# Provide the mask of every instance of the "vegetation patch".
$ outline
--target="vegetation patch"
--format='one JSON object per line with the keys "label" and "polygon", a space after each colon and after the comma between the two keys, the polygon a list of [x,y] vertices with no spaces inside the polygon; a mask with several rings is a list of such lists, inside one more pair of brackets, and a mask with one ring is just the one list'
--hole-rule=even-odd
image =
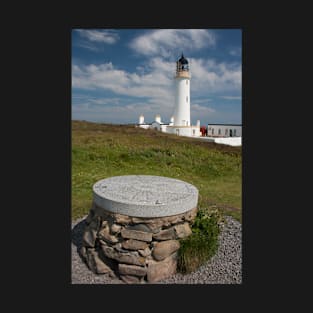
{"label": "vegetation patch", "polygon": [[178,272],[185,273],[193,272],[215,255],[218,247],[218,237],[220,230],[219,226],[223,219],[222,215],[219,210],[200,209],[198,212],[196,217],[192,226],[192,234],[187,238],[180,240],[180,244],[181,244],[178,255],[178,261],[177,268]]}
{"label": "vegetation patch", "polygon": [[[192,184],[199,189],[199,196],[198,207],[207,208],[213,204],[240,220],[241,216],[242,192],[242,168],[241,147],[234,147],[208,142],[193,138],[182,137],[153,130],[147,130],[131,125],[113,125],[87,122],[83,121],[72,121],[72,154],[71,158],[72,170],[71,184],[72,194],[72,219],[76,219],[88,214],[92,204],[92,187],[98,180],[121,175],[156,175],[179,179]],[[226,208],[235,208],[230,211]]]}

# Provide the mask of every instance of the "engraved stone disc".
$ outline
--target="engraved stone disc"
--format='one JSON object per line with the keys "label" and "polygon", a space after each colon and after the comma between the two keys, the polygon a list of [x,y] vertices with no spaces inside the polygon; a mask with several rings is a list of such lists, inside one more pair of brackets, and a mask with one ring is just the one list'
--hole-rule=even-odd
{"label": "engraved stone disc", "polygon": [[181,180],[160,176],[138,175],[127,175],[125,176],[116,176],[101,180],[97,182],[93,185],[93,199],[97,206],[101,207],[107,211],[135,217],[147,217],[145,218],[172,216],[186,212],[196,207],[198,202],[198,189],[194,186]]}

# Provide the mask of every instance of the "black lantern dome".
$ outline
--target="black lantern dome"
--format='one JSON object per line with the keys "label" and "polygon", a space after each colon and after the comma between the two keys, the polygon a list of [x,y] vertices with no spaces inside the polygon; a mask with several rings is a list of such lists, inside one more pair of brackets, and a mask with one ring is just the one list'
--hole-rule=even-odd
{"label": "black lantern dome", "polygon": [[186,58],[185,58],[183,54],[182,55],[181,57],[178,61],[182,64],[186,64],[187,66],[188,62]]}

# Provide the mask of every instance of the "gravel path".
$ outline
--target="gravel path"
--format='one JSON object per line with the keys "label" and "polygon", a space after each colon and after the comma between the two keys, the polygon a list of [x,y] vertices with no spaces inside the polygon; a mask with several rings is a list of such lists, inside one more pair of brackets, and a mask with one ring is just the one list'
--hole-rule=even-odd
{"label": "gravel path", "polygon": [[[236,221],[231,217],[225,216],[226,223],[221,225],[221,232],[219,238],[219,247],[217,253],[205,264],[192,273],[183,275],[178,273],[165,280],[160,281],[154,284],[241,284],[242,280],[242,230],[240,222]],[[82,260],[77,251],[77,247],[80,247],[82,233],[85,226],[84,218],[72,222],[72,284],[124,284],[124,282],[115,277],[109,277],[107,274],[103,275],[97,275],[90,271]]]}

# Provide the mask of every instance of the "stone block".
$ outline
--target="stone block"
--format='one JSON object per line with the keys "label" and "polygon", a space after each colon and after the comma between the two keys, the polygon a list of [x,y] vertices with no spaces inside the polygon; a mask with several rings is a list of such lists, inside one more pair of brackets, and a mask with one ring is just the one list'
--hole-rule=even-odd
{"label": "stone block", "polygon": [[135,230],[122,229],[121,231],[121,235],[123,238],[140,240],[142,241],[151,242],[152,240],[152,233],[145,232],[141,231]]}
{"label": "stone block", "polygon": [[81,256],[86,260],[87,256],[87,251],[86,247],[82,246],[79,251]]}
{"label": "stone block", "polygon": [[175,231],[177,238],[181,239],[187,237],[192,234],[192,231],[188,223],[183,223],[185,224],[181,224],[174,226]]}
{"label": "stone block", "polygon": [[110,247],[106,244],[101,243],[103,244],[101,244],[101,249],[104,255],[109,258],[112,259],[116,259],[118,255],[114,248]]}
{"label": "stone block", "polygon": [[95,249],[88,249],[87,252],[87,263],[89,268],[95,273],[99,274],[103,274],[108,273],[112,271],[110,267],[109,267],[105,264],[102,261],[99,257]]}
{"label": "stone block", "polygon": [[123,225],[128,225],[132,221],[131,217],[125,215],[119,214],[115,214],[114,216],[117,223]]}
{"label": "stone block", "polygon": [[132,275],[142,277],[146,275],[147,273],[147,268],[145,267],[138,266],[134,265],[120,264],[118,266],[119,273],[123,275]]}
{"label": "stone block", "polygon": [[147,274],[147,281],[150,283],[156,282],[169,277],[175,274],[176,273],[177,263],[177,253],[175,253],[161,261],[157,261],[151,260],[148,261]]}
{"label": "stone block", "polygon": [[99,228],[103,229],[101,228],[106,228],[108,225],[108,221],[107,220],[103,220],[101,223],[101,227]]}
{"label": "stone block", "polygon": [[86,247],[93,247],[95,246],[95,242],[97,237],[97,231],[88,227],[86,227],[86,228],[83,235],[82,241],[82,245]]}
{"label": "stone block", "polygon": [[176,235],[175,231],[173,227],[167,229],[159,231],[158,233],[153,234],[153,239],[158,240],[165,240],[176,239]]}
{"label": "stone block", "polygon": [[149,228],[146,224],[140,223],[139,224],[133,225],[128,225],[126,228],[126,229],[131,230],[136,230],[146,232],[151,232],[150,226]]}
{"label": "stone block", "polygon": [[106,244],[101,244],[101,249],[105,257],[112,259],[120,263],[130,264],[135,265],[144,266],[145,264],[145,258],[139,255],[137,251],[127,252],[123,252],[117,251],[112,247],[111,247]]}
{"label": "stone block", "polygon": [[151,232],[157,232],[161,229],[163,225],[165,226],[163,221],[162,218],[158,218],[148,219],[133,217],[132,219],[132,223],[136,224],[141,223],[143,223],[148,226],[148,227]]}
{"label": "stone block", "polygon": [[110,229],[111,229],[112,234],[116,234],[120,232],[121,228],[121,226],[114,223],[115,224],[112,224]]}
{"label": "stone block", "polygon": [[108,242],[113,244],[118,242],[117,236],[116,238],[115,236],[110,234],[110,232],[109,227],[106,227],[102,229],[101,230],[98,234],[98,236],[99,238],[104,240]]}
{"label": "stone block", "polygon": [[191,222],[194,221],[195,218],[197,214],[198,210],[198,208],[196,207],[191,210],[185,213],[185,221]]}
{"label": "stone block", "polygon": [[122,242],[122,246],[124,249],[135,250],[143,250],[148,247],[148,245],[147,243],[143,241],[139,241],[134,239],[130,239]]}
{"label": "stone block", "polygon": [[115,259],[117,261],[120,263],[122,263],[134,265],[145,266],[145,258],[141,256],[138,255],[138,253],[134,254],[130,253],[117,253],[117,255]]}
{"label": "stone block", "polygon": [[164,218],[164,224],[169,226],[170,225],[176,224],[182,222],[184,218],[184,214],[178,214],[180,215],[172,216]]}
{"label": "stone block", "polygon": [[170,240],[166,241],[163,241],[156,243],[154,247],[152,252],[152,256],[157,260],[159,261],[164,259],[166,258],[179,249],[180,246],[179,241],[175,240]]}
{"label": "stone block", "polygon": [[141,250],[138,250],[138,251],[141,256],[146,257],[151,255],[151,249],[150,251],[149,247],[147,247],[143,250],[139,249]]}
{"label": "stone block", "polygon": [[136,276],[126,275],[121,275],[120,277],[122,281],[123,281],[127,284],[139,284],[140,282],[140,278]]}

